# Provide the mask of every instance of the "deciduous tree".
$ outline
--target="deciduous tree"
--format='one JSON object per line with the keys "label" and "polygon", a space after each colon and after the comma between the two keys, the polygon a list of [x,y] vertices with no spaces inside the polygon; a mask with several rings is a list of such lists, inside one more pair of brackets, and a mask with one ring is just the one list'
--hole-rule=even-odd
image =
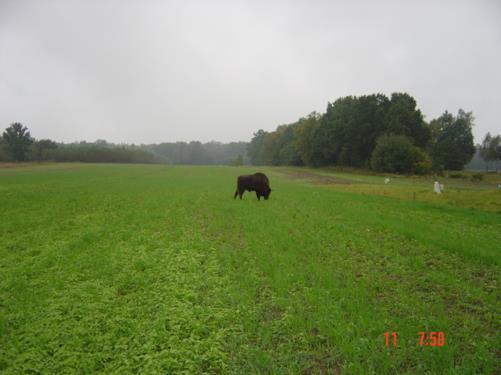
{"label": "deciduous tree", "polygon": [[447,111],[437,119],[433,120],[430,125],[433,136],[430,146],[430,151],[435,169],[440,168],[452,170],[461,170],[472,158],[475,152],[475,148],[473,140],[472,128],[474,124],[474,118],[471,112],[466,112],[460,109],[455,117]]}
{"label": "deciduous tree", "polygon": [[2,137],[5,145],[5,149],[14,161],[24,161],[30,146],[32,144],[33,140],[30,135],[30,133],[26,127],[19,123],[14,123],[4,130]]}
{"label": "deciduous tree", "polygon": [[499,135],[493,136],[489,133],[487,133],[482,143],[480,150],[480,154],[483,160],[487,162],[495,162],[496,166],[496,172],[498,169],[498,163],[501,159],[501,136]]}

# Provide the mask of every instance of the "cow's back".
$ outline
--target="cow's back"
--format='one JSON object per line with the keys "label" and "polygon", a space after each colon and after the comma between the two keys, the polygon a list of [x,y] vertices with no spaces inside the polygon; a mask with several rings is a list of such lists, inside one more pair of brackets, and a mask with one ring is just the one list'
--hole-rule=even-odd
{"label": "cow's back", "polygon": [[259,182],[266,185],[267,186],[269,186],[269,181],[267,177],[264,173],[258,172],[253,175],[256,182]]}
{"label": "cow's back", "polygon": [[265,188],[269,187],[269,181],[266,175],[262,173],[258,172],[258,173],[247,175],[242,175],[238,176],[237,180],[237,184],[239,188],[252,190],[259,191],[263,190]]}

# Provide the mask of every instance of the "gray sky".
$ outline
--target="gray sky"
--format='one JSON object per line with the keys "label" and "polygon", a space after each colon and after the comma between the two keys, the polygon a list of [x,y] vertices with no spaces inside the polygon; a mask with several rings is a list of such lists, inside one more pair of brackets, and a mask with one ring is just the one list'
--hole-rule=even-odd
{"label": "gray sky", "polygon": [[475,138],[479,143],[487,131],[501,133],[500,109],[501,67],[501,1],[251,1],[210,1],[0,0],[0,129],[14,122],[22,122],[34,137],[68,141],[105,139],[114,142],[141,143],[190,140],[248,141],[257,129],[273,130],[280,124],[292,122],[314,110],[324,112],[328,102],[343,96],[406,91],[415,97],[427,120],[437,117],[446,109],[454,113],[460,108],[473,112],[476,119]]}

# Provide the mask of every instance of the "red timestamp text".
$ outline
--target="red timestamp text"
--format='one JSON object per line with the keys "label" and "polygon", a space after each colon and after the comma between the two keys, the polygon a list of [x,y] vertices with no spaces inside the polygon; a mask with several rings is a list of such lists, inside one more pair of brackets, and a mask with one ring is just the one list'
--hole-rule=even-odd
{"label": "red timestamp text", "polygon": [[430,332],[419,332],[419,345],[422,346],[441,347],[445,345],[445,333],[443,332],[436,332],[432,331]]}
{"label": "red timestamp text", "polygon": [[[446,341],[445,338],[445,333],[441,331],[434,331],[426,332],[422,331],[418,332],[419,342],[419,346],[442,347],[444,346]],[[398,347],[397,340],[398,339],[397,332],[390,332],[388,331],[384,333],[385,339],[385,343],[386,347]]]}

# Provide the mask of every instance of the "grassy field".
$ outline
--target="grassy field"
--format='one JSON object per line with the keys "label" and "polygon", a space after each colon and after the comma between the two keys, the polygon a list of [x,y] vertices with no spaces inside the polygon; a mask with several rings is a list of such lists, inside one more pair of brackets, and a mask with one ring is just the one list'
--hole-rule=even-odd
{"label": "grassy field", "polygon": [[[54,164],[0,169],[0,372],[7,374],[169,373],[387,374],[500,374],[500,298],[501,190],[495,190],[493,177],[482,183],[445,180],[445,195],[434,196],[430,179],[395,178],[386,186],[380,177],[334,171],[281,168],[183,167],[179,166]],[[260,170],[268,174],[273,190],[269,201],[259,201],[247,192],[242,201],[232,199],[237,174]],[[420,346],[418,332],[445,332],[444,347]],[[384,332],[397,333],[397,347],[386,346]]]}

